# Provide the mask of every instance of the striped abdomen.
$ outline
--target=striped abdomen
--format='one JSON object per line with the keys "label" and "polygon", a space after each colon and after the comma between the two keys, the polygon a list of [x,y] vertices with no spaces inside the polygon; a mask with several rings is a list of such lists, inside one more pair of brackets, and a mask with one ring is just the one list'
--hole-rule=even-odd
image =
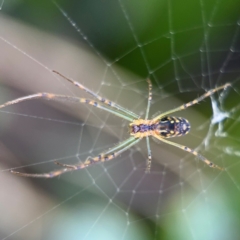
{"label": "striped abdomen", "polygon": [[188,134],[190,130],[190,123],[186,119],[179,117],[164,117],[164,118],[160,120],[158,128],[159,128],[159,134],[162,136],[167,138],[180,136]]}
{"label": "striped abdomen", "polygon": [[140,119],[133,121],[134,122],[130,124],[130,134],[136,137],[136,138],[140,138],[157,134],[157,135],[161,135],[162,137],[167,138],[181,136],[187,134],[190,130],[190,126],[189,122],[185,119],[180,117],[165,117],[159,121],[155,122],[151,120],[146,120]]}

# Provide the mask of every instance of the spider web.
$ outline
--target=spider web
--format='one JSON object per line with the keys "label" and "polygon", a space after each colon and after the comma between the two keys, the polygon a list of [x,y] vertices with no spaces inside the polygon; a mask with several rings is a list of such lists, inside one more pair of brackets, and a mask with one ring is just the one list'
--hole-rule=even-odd
{"label": "spider web", "polygon": [[193,1],[116,1],[33,1],[9,0],[0,2],[1,86],[0,103],[22,96],[39,92],[48,92],[83,97],[90,97],[83,92],[52,73],[52,68],[83,84],[95,92],[144,117],[148,95],[146,78],[150,77],[153,84],[153,100],[150,112],[150,117],[192,100],[212,88],[231,82],[231,87],[202,102],[174,115],[186,118],[191,122],[191,132],[186,136],[171,140],[195,149],[214,163],[227,169],[223,173],[210,168],[190,154],[165,144],[150,141],[153,156],[151,174],[145,174],[145,167],[147,155],[146,141],[142,140],[137,146],[130,149],[114,160],[79,171],[65,174],[53,179],[42,179],[22,178],[9,174],[8,169],[32,173],[48,172],[59,167],[53,164],[55,160],[65,163],[75,163],[106,150],[128,137],[128,122],[92,107],[74,104],[35,100],[1,109],[1,158],[0,239],[186,239],[236,239],[239,234],[240,166],[239,134],[240,26],[239,2],[235,0]]}

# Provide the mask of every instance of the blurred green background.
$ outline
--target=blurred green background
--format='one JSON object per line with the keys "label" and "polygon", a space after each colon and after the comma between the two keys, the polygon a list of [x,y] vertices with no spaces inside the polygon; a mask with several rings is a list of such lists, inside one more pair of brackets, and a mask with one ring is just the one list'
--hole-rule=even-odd
{"label": "blurred green background", "polygon": [[[195,98],[211,88],[230,82],[233,86],[222,95],[218,94],[211,100],[207,99],[202,103],[176,115],[188,118],[192,126],[189,136],[172,140],[196,149],[213,162],[226,168],[225,173],[210,169],[190,155],[173,147],[151,141],[153,164],[151,174],[145,174],[144,170],[147,154],[145,140],[135,148],[129,150],[113,161],[81,171],[66,174],[56,179],[36,179],[22,178],[9,174],[8,169],[34,173],[46,172],[55,169],[54,160],[73,163],[105,150],[128,137],[128,122],[87,106],[36,100],[1,109],[1,158],[0,239],[168,239],[239,239],[240,210],[239,143],[239,132],[240,26],[239,1],[192,0],[188,1],[129,1],[123,0],[115,1],[38,1],[4,0],[0,14],[0,34],[1,54],[0,61],[1,77],[0,99],[1,103],[18,97],[43,91],[84,97],[88,96],[50,72],[54,69],[73,78],[100,94],[143,116],[147,100],[147,86],[145,79],[150,76],[153,84],[153,101],[150,116],[159,111],[163,112]],[[219,124],[212,124],[213,104],[216,100],[220,110],[230,115]]]}

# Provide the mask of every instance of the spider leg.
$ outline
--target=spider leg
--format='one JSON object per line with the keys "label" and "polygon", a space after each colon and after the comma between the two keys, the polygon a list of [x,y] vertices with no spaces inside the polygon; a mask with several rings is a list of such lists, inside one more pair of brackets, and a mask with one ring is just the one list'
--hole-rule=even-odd
{"label": "spider leg", "polygon": [[[109,150],[98,155],[98,159],[99,157],[100,155],[100,158],[107,155],[112,152],[114,152],[126,145],[133,141],[135,138],[136,137],[131,137],[121,142],[114,147],[109,149]],[[69,168],[75,168],[75,165],[71,165],[62,163],[55,161],[54,163],[61,166]],[[90,155],[85,161],[86,162],[88,162],[89,159],[93,159],[92,158]],[[84,164],[83,162],[82,164]]]}
{"label": "spider leg", "polygon": [[[18,172],[16,171],[10,170],[10,172],[16,175],[25,177],[42,178],[52,178],[60,175],[64,173],[85,168],[91,165],[96,163],[103,162],[111,160],[119,155],[123,152],[130,148],[141,140],[141,138],[136,138],[130,137],[130,138],[124,141],[115,147],[111,149],[108,150],[105,154],[99,155],[96,157],[91,158],[87,158],[85,162],[83,163],[78,164],[74,165],[63,164],[58,162],[54,162],[57,164],[61,166],[62,166],[66,167],[62,169],[56,170],[46,173],[35,174]],[[119,150],[115,152],[112,152],[113,149],[119,149],[123,143],[125,147],[124,147]]]}
{"label": "spider leg", "polygon": [[146,111],[145,120],[147,120],[148,119],[150,107],[152,99],[152,84],[150,79],[147,79],[148,85],[148,91],[149,89],[148,98],[148,102]]}
{"label": "spider leg", "polygon": [[108,106],[115,108],[120,111],[121,111],[127,115],[128,115],[136,119],[140,118],[140,116],[130,111],[115,103],[105,98],[103,98],[95,93],[78,82],[68,78],[60,73],[54,70],[52,70],[52,71],[60,76],[74,85],[79,88],[98,99],[101,103],[106,104]]}
{"label": "spider leg", "polygon": [[150,147],[149,138],[147,135],[146,140],[146,141],[148,153],[147,167],[145,172],[148,173],[150,173],[152,159],[151,148]]}
{"label": "spider leg", "polygon": [[153,121],[156,121],[166,116],[175,112],[183,110],[198,103],[204,99],[211,96],[212,95],[216,92],[222,89],[224,89],[224,90],[232,84],[228,83],[225,83],[227,84],[215,88],[210,90],[201,96],[195,99],[194,100],[182,105],[181,106],[165,112],[161,114],[154,118],[153,117]]}
{"label": "spider leg", "polygon": [[64,173],[68,172],[73,171],[73,169],[65,168],[57,170],[56,170],[46,173],[38,173],[40,174],[36,173],[37,174],[25,173],[19,172],[12,170],[10,170],[11,173],[19,176],[25,177],[42,178],[51,178],[56,177]]}
{"label": "spider leg", "polygon": [[187,152],[191,153],[196,156],[202,161],[209,166],[209,167],[218,169],[222,171],[225,169],[223,168],[218,166],[211,162],[203,156],[194,150],[183,145],[178,144],[174,142],[169,141],[155,134],[155,135],[152,136],[154,137],[161,141],[171,145],[179,148]]}
{"label": "spider leg", "polygon": [[134,145],[138,143],[141,139],[142,138],[137,138],[131,137],[126,140],[122,142],[116,146],[110,149],[106,152],[102,153],[95,157],[88,157],[83,163],[73,164],[72,165],[56,162],[54,163],[56,164],[70,169],[75,170],[82,169],[94,164],[101,162],[109,161],[115,158],[123,152],[130,148]]}
{"label": "spider leg", "polygon": [[132,136],[123,141],[119,143],[115,146],[111,148],[107,151],[102,154],[106,154],[105,155],[110,153],[113,152],[114,152],[119,149],[128,144],[137,138],[134,137]]}
{"label": "spider leg", "polygon": [[125,114],[112,109],[106,106],[101,104],[100,102],[89,99],[83,98],[79,98],[70,96],[53,94],[54,93],[35,93],[37,94],[30,95],[15,99],[16,100],[9,101],[1,105],[0,104],[0,109],[5,107],[11,105],[21,102],[34,99],[42,99],[60,101],[68,101],[78,103],[83,103],[88,104],[106,111],[118,116],[119,117],[123,119],[127,120],[131,122],[134,120],[133,118],[128,116]]}

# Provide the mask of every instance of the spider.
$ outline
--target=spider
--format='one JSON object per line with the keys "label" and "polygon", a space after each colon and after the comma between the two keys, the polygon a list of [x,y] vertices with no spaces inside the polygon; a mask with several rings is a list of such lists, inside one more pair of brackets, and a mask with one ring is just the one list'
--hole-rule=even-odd
{"label": "spider", "polygon": [[145,137],[148,153],[146,172],[150,172],[152,157],[149,138],[151,136],[165,143],[179,148],[196,156],[211,168],[215,168],[221,170],[225,169],[216,165],[194,150],[186,146],[167,140],[167,138],[177,137],[185,135],[190,132],[190,124],[186,118],[169,116],[169,115],[175,112],[183,110],[198,103],[204,99],[212,95],[221,89],[225,89],[231,85],[228,83],[210,90],[201,96],[189,102],[178,107],[162,113],[152,119],[148,119],[150,107],[152,99],[152,84],[150,79],[147,79],[148,85],[148,102],[145,117],[143,120],[138,115],[105,98],[103,98],[81,84],[64,76],[60,73],[54,70],[51,71],[96,98],[97,100],[69,96],[43,92],[18,98],[0,105],[1,108],[21,102],[33,99],[41,99],[61,101],[68,101],[78,103],[85,103],[106,111],[130,122],[129,129],[130,137],[104,152],[94,157],[89,157],[83,162],[72,165],[62,163],[55,161],[54,163],[61,166],[61,169],[52,171],[47,173],[24,173],[10,170],[11,173],[24,177],[47,178],[52,178],[60,175],[64,173],[85,168],[97,163],[111,160],[115,158],[125,151],[141,141]]}

